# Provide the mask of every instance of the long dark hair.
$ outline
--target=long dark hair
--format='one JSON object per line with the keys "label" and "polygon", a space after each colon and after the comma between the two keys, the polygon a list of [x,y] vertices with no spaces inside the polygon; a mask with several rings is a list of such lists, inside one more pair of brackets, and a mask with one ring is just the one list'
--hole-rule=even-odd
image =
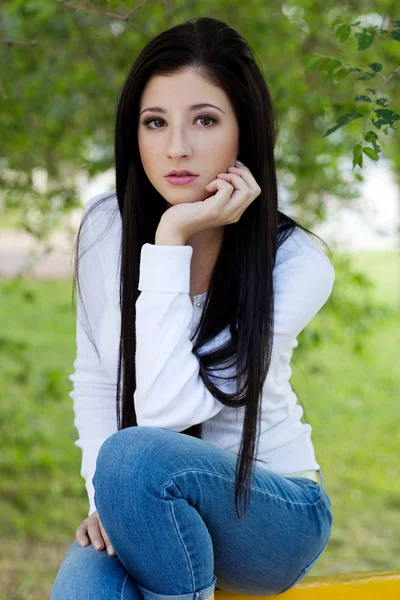
{"label": "long dark hair", "polygon": [[[140,294],[138,290],[140,251],[144,243],[155,244],[155,234],[166,205],[165,200],[151,184],[142,166],[137,139],[140,97],[151,76],[171,74],[186,68],[196,68],[200,74],[224,90],[233,105],[239,126],[239,159],[249,168],[262,190],[236,223],[225,226],[223,241],[212,273],[206,301],[199,325],[191,340],[199,333],[192,350],[198,359],[200,375],[206,388],[226,407],[245,407],[241,442],[236,468],[235,506],[239,520],[239,500],[244,493],[244,511],[246,511],[260,417],[262,388],[270,366],[273,334],[273,271],[277,249],[297,226],[316,237],[312,232],[278,210],[278,196],[274,149],[278,131],[278,124],[269,90],[247,42],[229,25],[217,19],[203,17],[186,21],[159,34],[141,50],[127,76],[121,91],[116,113],[115,140],[116,193],[122,224],[120,283],[121,333],[120,337],[116,402],[118,430],[137,425],[133,396],[136,388],[135,357],[136,348],[135,303]],[[238,384],[236,393],[225,393],[213,383],[209,371],[221,366],[236,363]],[[229,325],[231,340],[208,354],[198,350]],[[78,268],[79,240],[84,218],[78,232],[75,258],[75,277],[79,291]],[[201,439],[201,422],[181,432]],[[93,210],[108,198],[102,198],[90,208],[85,217]],[[122,379],[122,420],[120,409]]]}

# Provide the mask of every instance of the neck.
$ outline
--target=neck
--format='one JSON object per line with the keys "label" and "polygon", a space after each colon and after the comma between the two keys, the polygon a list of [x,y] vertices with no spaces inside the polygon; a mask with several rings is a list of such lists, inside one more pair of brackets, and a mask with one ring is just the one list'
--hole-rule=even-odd
{"label": "neck", "polygon": [[193,235],[187,240],[185,245],[190,245],[193,249],[192,262],[200,266],[205,266],[214,258],[216,261],[223,239],[224,231],[224,227],[220,227],[201,231]]}
{"label": "neck", "polygon": [[190,295],[193,301],[194,296],[208,291],[212,272],[216,262],[223,239],[224,227],[199,232],[192,236],[187,240],[186,245],[193,246],[193,253],[191,261],[190,274]]}

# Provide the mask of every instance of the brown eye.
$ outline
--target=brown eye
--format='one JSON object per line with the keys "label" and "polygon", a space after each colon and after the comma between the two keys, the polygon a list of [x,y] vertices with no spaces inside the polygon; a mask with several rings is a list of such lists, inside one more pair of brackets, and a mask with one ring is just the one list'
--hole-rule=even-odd
{"label": "brown eye", "polygon": [[152,118],[148,118],[143,121],[143,125],[144,125],[149,129],[155,129],[160,127],[149,127],[149,124],[156,121],[162,121],[164,120],[158,117],[150,117]]}
{"label": "brown eye", "polygon": [[204,115],[199,117],[196,119],[198,120],[208,121],[216,124],[217,120],[209,115]]}

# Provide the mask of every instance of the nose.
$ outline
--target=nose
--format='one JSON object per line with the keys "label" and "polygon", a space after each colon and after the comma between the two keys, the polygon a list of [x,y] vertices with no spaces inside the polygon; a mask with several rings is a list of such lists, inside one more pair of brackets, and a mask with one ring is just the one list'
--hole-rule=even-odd
{"label": "nose", "polygon": [[174,128],[171,128],[171,132],[170,137],[168,143],[168,157],[171,158],[187,157],[191,156],[192,152],[190,142],[188,135],[184,132],[183,128],[178,127]]}

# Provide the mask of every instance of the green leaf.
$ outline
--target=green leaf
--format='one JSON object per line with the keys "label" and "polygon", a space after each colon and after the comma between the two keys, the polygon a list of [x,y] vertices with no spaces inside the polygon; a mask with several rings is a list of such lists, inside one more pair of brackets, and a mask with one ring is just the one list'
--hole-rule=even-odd
{"label": "green leaf", "polygon": [[342,25],[337,29],[336,33],[336,37],[338,41],[342,43],[347,40],[351,33],[351,27],[348,25]]}
{"label": "green leaf", "polygon": [[342,65],[342,61],[338,59],[331,59],[331,60],[326,71],[326,75],[324,79],[324,81],[328,81],[328,80],[333,78],[335,74],[334,73],[335,69],[336,69]]}
{"label": "green leaf", "polygon": [[357,48],[359,51],[364,50],[368,48],[372,45],[373,42],[375,37],[375,33],[371,33],[367,32],[364,28],[363,32],[355,34],[358,44],[358,48]]}
{"label": "green leaf", "polygon": [[389,102],[389,99],[387,98],[382,97],[378,99],[377,98],[376,102],[378,105],[383,106],[388,106]]}
{"label": "green leaf", "polygon": [[379,129],[384,125],[387,125],[393,129],[395,129],[392,124],[399,119],[400,119],[400,115],[396,112],[392,110],[388,109],[376,109],[375,112],[378,117],[379,117],[378,121],[372,121],[375,126]]}
{"label": "green leaf", "polygon": [[356,78],[356,80],[368,80],[373,78],[377,75],[376,74],[375,72],[366,72],[361,76]]}
{"label": "green leaf", "polygon": [[362,167],[363,156],[362,158],[362,148],[361,144],[356,144],[353,149],[353,170],[357,164],[361,167]]}
{"label": "green leaf", "polygon": [[378,137],[376,133],[371,130],[369,130],[364,137],[365,141],[369,142],[373,142],[378,139],[376,138]]}
{"label": "green leaf", "polygon": [[335,81],[338,81],[344,79],[344,78],[349,76],[350,72],[348,69],[349,68],[344,67],[335,73],[334,77]]}
{"label": "green leaf", "polygon": [[321,59],[319,62],[318,68],[320,72],[324,71],[329,65],[331,61],[332,60],[328,57],[321,57]]}
{"label": "green leaf", "polygon": [[400,41],[400,30],[395,30],[391,32],[392,38],[397,41]]}
{"label": "green leaf", "polygon": [[376,161],[380,158],[379,157],[377,153],[372,148],[368,147],[364,147],[362,150],[367,156]]}
{"label": "green leaf", "polygon": [[342,23],[342,19],[340,18],[336,18],[331,24],[331,28],[333,28],[340,23]]}
{"label": "green leaf", "polygon": [[335,126],[334,126],[326,132],[324,133],[323,137],[326,137],[335,131],[339,128],[344,126],[356,119],[364,116],[363,114],[354,112],[350,112],[340,116],[337,120],[337,122]]}
{"label": "green leaf", "polygon": [[383,67],[381,63],[369,63],[368,65],[372,70],[376,72],[380,72],[381,71]]}
{"label": "green leaf", "polygon": [[356,96],[354,99],[355,102],[371,102],[371,100],[368,96],[362,95],[358,95],[360,96]]}
{"label": "green leaf", "polygon": [[318,63],[320,61],[321,57],[320,55],[315,55],[310,57],[305,68],[305,73],[307,73],[311,71]]}

